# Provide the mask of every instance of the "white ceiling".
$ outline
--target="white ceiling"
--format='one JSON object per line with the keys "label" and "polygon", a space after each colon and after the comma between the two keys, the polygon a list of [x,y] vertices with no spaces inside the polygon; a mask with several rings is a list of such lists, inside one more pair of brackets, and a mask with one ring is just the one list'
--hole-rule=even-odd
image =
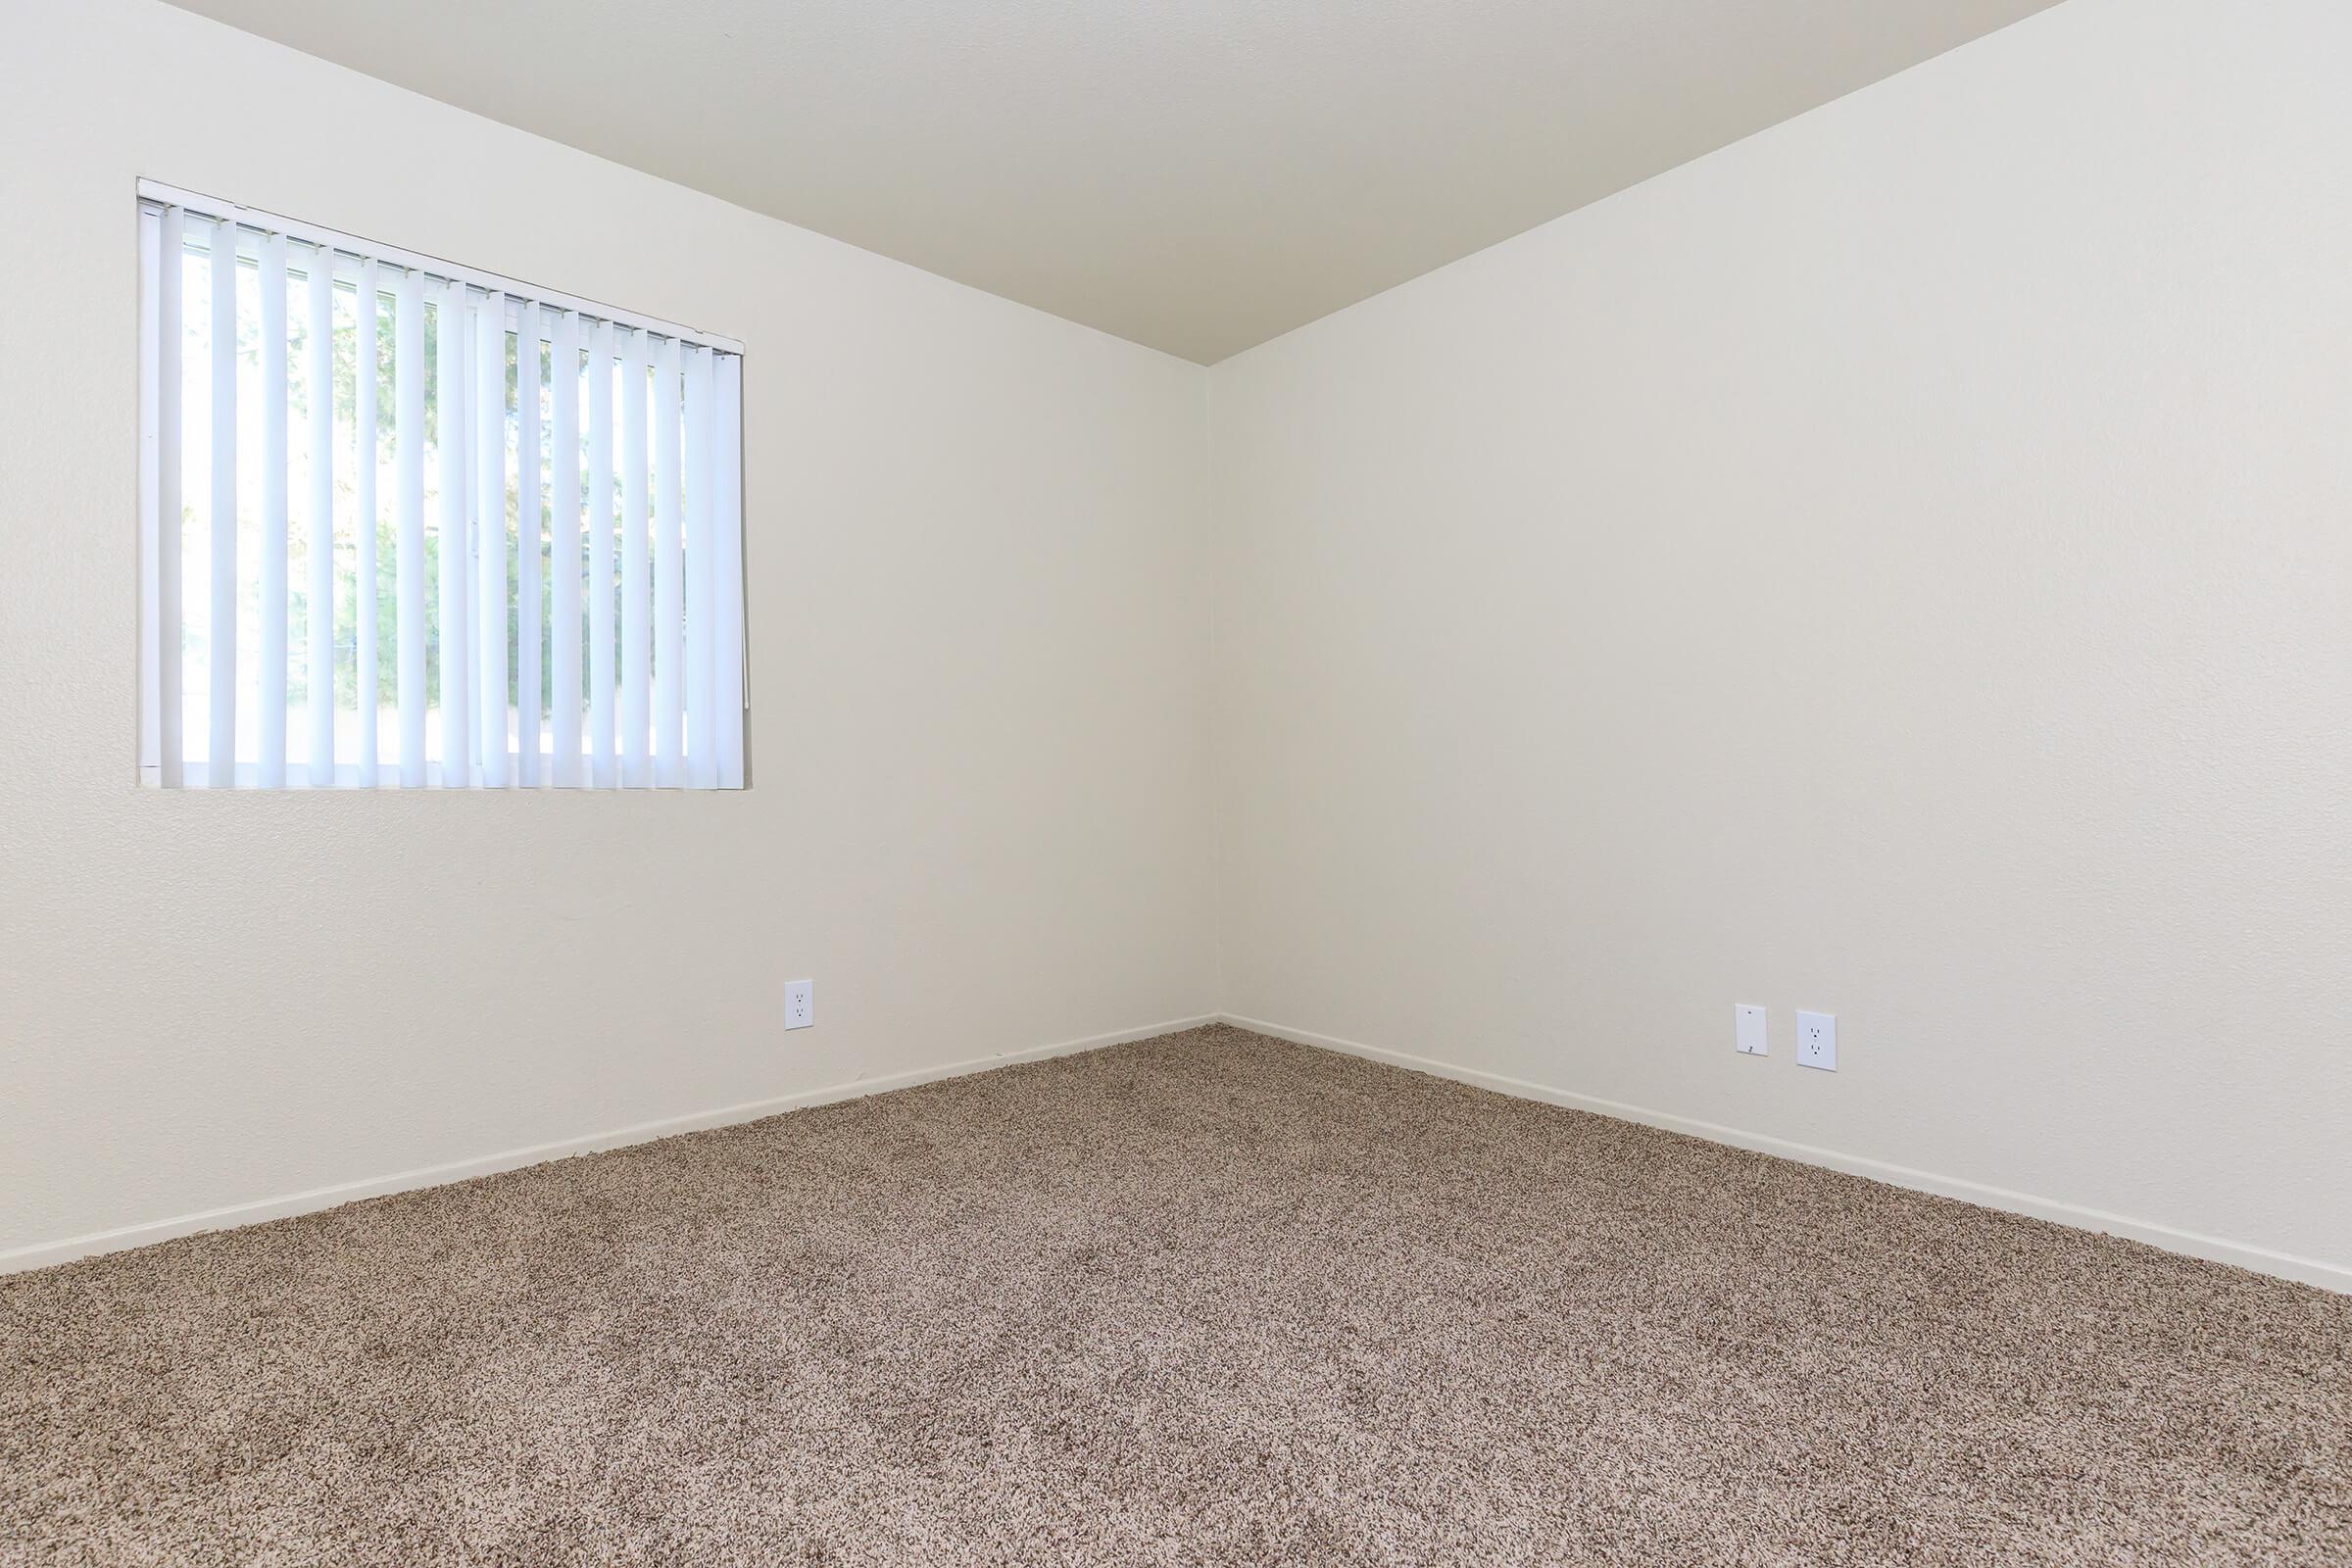
{"label": "white ceiling", "polygon": [[190,9],[478,113],[1170,353],[1208,364],[2042,9],[2052,0],[180,0]]}

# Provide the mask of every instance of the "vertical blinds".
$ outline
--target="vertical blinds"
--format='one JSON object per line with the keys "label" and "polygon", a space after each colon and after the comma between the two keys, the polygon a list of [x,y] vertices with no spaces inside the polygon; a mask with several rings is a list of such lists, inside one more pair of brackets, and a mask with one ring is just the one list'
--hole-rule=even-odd
{"label": "vertical blinds", "polygon": [[742,787],[744,723],[740,350],[730,342],[316,228],[142,182],[145,548],[142,777],[162,787]]}

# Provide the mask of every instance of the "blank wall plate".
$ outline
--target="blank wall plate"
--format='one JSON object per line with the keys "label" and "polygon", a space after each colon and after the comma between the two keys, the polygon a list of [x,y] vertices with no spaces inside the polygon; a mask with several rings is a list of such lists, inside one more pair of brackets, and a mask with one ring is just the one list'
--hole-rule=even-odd
{"label": "blank wall plate", "polygon": [[1796,1059],[1799,1065],[1832,1071],[1837,1069],[1837,1039],[1835,1014],[1799,1010],[1796,1014]]}
{"label": "blank wall plate", "polygon": [[812,980],[802,979],[788,982],[786,987],[785,1019],[784,1027],[788,1030],[807,1028],[813,1024]]}
{"label": "blank wall plate", "polygon": [[1764,1005],[1750,1004],[1735,1004],[1735,1045],[1739,1053],[1762,1056],[1768,1054],[1767,1013]]}

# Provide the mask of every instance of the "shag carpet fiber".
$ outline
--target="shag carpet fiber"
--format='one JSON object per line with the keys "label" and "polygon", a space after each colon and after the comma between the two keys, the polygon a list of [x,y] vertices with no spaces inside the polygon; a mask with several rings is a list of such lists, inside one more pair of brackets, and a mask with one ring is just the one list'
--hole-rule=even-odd
{"label": "shag carpet fiber", "polygon": [[1215,1026],[0,1279],[0,1559],[50,1564],[2352,1564],[2352,1298]]}

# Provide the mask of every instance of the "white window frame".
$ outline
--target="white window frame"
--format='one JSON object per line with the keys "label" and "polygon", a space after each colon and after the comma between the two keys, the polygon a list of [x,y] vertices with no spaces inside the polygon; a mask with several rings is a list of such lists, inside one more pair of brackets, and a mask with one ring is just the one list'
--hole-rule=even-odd
{"label": "white window frame", "polygon": [[[577,313],[584,346],[589,322],[610,322],[617,334],[635,333],[742,360],[745,348],[736,338],[530,284],[483,270],[141,177],[136,186],[140,268],[139,350],[140,424],[139,466],[140,607],[138,776],[143,785],[160,786],[162,778],[159,627],[160,513],[159,285],[154,263],[159,254],[162,217],[167,208],[181,207],[190,218],[236,223],[241,259],[262,233],[330,251],[336,282],[359,285],[363,257],[383,268],[415,270],[427,280],[504,295],[506,328],[520,331],[524,310]],[[736,524],[739,656],[734,662],[741,694],[741,738],[731,775],[720,777],[719,789],[743,789],[749,784],[750,633],[748,614],[748,513],[738,476]],[[359,761],[338,757],[331,785],[308,780],[304,763],[286,762],[287,787],[398,787],[400,764],[380,760],[373,779],[363,779]],[[206,776],[206,764],[186,761],[183,782],[190,787],[220,788]],[[257,786],[257,764],[239,760],[231,789]],[[426,760],[424,788],[443,788],[440,759]],[[452,781],[452,788],[482,788],[481,760],[476,756],[468,779]],[[630,782],[616,777],[609,786],[584,778],[580,787],[622,787]]]}

